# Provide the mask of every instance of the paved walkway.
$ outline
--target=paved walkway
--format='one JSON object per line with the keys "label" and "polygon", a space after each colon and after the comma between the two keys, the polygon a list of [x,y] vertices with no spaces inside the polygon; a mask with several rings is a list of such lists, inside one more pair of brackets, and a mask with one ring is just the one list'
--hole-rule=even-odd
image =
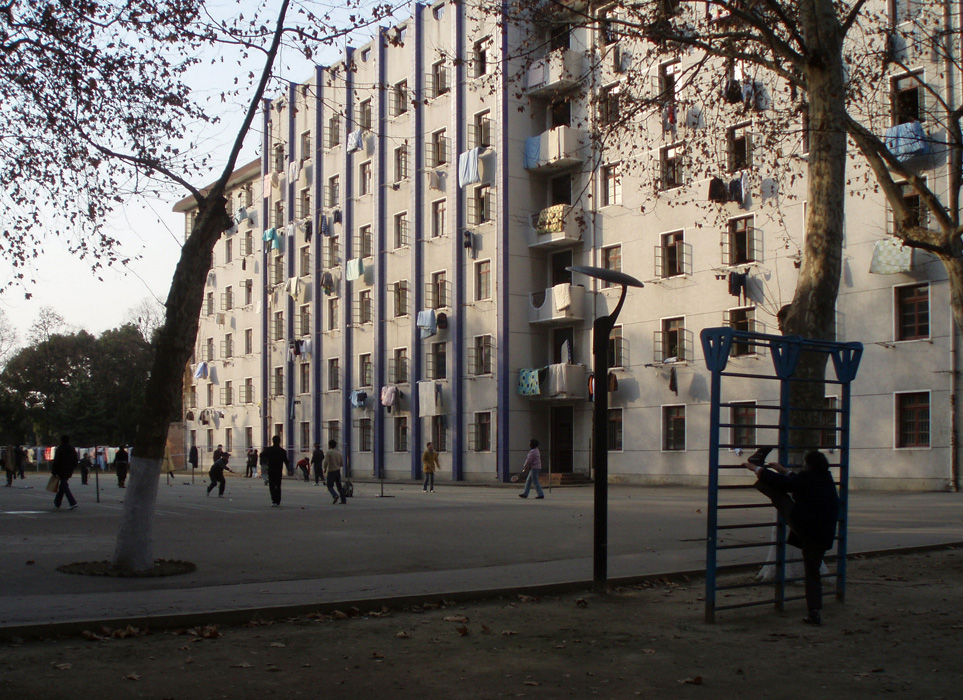
{"label": "paved walkway", "polygon": [[[436,485],[435,494],[425,494],[417,484],[385,483],[383,499],[380,484],[356,483],[355,497],[335,506],[322,486],[285,479],[282,508],[271,508],[266,486],[259,480],[229,478],[225,498],[206,497],[204,479],[180,476],[169,485],[162,481],[157,507],[155,557],[195,562],[198,570],[190,575],[140,580],[65,575],[55,570],[60,564],[110,559],[125,495],[111,478],[101,479],[99,504],[93,486],[71,481],[80,506],[76,511],[54,510],[44,475],[31,475],[0,491],[0,636],[81,628],[96,622],[164,625],[248,619],[257,615],[291,615],[338,604],[368,606],[407,598],[478,595],[509,589],[570,586],[592,579],[592,487],[554,488],[543,501],[518,499],[515,486]],[[662,487],[614,486],[610,487],[609,574],[612,581],[704,569],[706,492],[701,489]],[[850,553],[963,543],[963,493],[855,492],[850,503]],[[766,542],[769,531],[735,530],[728,533],[729,542]],[[740,550],[727,563],[753,563],[765,558],[765,548]]]}

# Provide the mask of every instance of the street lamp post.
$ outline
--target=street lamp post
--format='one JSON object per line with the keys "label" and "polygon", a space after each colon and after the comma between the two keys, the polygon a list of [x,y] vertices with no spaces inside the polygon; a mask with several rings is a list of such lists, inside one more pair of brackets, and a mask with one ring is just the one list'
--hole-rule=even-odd
{"label": "street lamp post", "polygon": [[593,572],[594,589],[598,593],[605,593],[607,586],[607,512],[608,482],[608,435],[607,431],[608,411],[608,341],[626,297],[628,286],[643,288],[643,283],[635,278],[619,271],[589,266],[570,266],[568,270],[608,282],[621,285],[621,295],[615,308],[609,315],[596,318],[593,325],[594,399],[593,422],[593,464],[595,472],[594,493],[594,527]]}

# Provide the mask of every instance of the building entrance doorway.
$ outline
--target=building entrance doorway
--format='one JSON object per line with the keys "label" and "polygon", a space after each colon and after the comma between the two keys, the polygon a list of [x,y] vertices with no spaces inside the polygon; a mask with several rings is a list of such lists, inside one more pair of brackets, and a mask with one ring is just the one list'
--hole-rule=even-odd
{"label": "building entrance doorway", "polygon": [[574,469],[574,408],[570,406],[551,407],[550,426],[550,465],[552,473],[572,473]]}

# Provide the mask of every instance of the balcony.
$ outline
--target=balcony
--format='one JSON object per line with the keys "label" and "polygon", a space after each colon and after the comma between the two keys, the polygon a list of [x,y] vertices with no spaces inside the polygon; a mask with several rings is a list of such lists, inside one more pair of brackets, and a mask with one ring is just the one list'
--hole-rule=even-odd
{"label": "balcony", "polygon": [[531,382],[526,382],[528,389],[523,392],[521,380],[519,386],[519,393],[534,401],[571,401],[576,400],[583,401],[587,399],[587,369],[584,365],[570,364],[555,364],[535,370],[522,370],[522,373],[531,372],[538,373],[538,393],[532,393]]}
{"label": "balcony", "polygon": [[557,92],[572,89],[578,85],[581,77],[582,71],[583,54],[574,50],[561,48],[554,51],[543,57],[532,62],[526,74],[526,88],[528,96],[545,96]]}
{"label": "balcony", "polygon": [[585,160],[583,132],[568,126],[558,126],[537,136],[531,137],[526,141],[524,159],[524,165],[527,170],[540,173],[547,173],[567,169],[581,164]]}
{"label": "balcony", "polygon": [[564,325],[583,320],[583,307],[584,287],[567,284],[560,284],[542,291],[530,294],[529,323],[546,326]]}
{"label": "balcony", "polygon": [[530,248],[538,250],[555,250],[572,247],[580,243],[582,234],[581,219],[581,209],[565,204],[559,204],[544,209],[533,215],[530,228]]}

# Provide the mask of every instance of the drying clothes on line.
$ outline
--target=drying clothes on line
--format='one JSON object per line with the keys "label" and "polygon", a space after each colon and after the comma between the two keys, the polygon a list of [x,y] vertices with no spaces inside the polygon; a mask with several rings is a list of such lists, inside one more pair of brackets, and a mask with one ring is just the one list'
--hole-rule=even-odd
{"label": "drying clothes on line", "polygon": [[349,401],[352,406],[356,408],[362,408],[365,406],[367,398],[367,393],[359,390],[353,390],[349,396]]}
{"label": "drying clothes on line", "polygon": [[273,227],[263,232],[262,239],[265,242],[272,242],[276,240],[277,236],[277,229]]}
{"label": "drying clothes on line", "polygon": [[[608,393],[612,393],[618,390],[618,380],[616,374],[610,371],[607,376],[607,389]],[[588,378],[588,387],[589,401],[594,401],[595,393],[595,376],[593,372]]]}
{"label": "drying clothes on line", "polygon": [[748,273],[730,272],[728,278],[728,291],[731,296],[739,297],[744,304],[748,297]]}
{"label": "drying clothes on line", "polygon": [[326,271],[321,275],[320,285],[324,294],[329,296],[335,293],[335,289],[334,278],[330,272]]}
{"label": "drying clothes on line", "polygon": [[728,201],[738,203],[740,207],[745,207],[745,201],[748,194],[748,176],[744,172],[740,177],[732,179],[728,185],[729,197]]}
{"label": "drying clothes on line", "polygon": [[554,396],[567,393],[567,378],[566,365],[558,364],[554,364],[548,366],[549,376],[549,395]]}
{"label": "drying clothes on line", "polygon": [[337,224],[342,222],[342,214],[340,209],[335,209],[332,215],[333,219],[333,223]]}
{"label": "drying clothes on line", "polygon": [[353,281],[361,278],[364,274],[364,264],[362,259],[358,258],[353,258],[347,262],[346,267],[345,277],[347,281]]}
{"label": "drying clothes on line", "polygon": [[730,104],[735,104],[742,101],[742,88],[741,83],[738,79],[732,78],[727,81],[725,86],[723,95],[726,102]]}
{"label": "drying clothes on line", "polygon": [[297,229],[295,222],[291,222],[286,225],[285,230],[285,235],[290,237],[294,236]]}
{"label": "drying clothes on line", "polygon": [[444,191],[444,183],[445,173],[435,170],[428,171],[428,187],[433,190],[440,191]]}
{"label": "drying clothes on line", "polygon": [[348,134],[346,144],[346,151],[349,153],[362,149],[364,145],[364,137],[363,130],[359,129]]}
{"label": "drying clothes on line", "polygon": [[560,356],[561,358],[561,363],[566,364],[571,363],[571,349],[569,340],[566,339],[562,344]]}
{"label": "drying clothes on line", "polygon": [[194,379],[206,379],[208,375],[208,363],[203,361],[198,364],[193,375]]}
{"label": "drying clothes on line", "polygon": [[571,285],[567,283],[564,283],[553,286],[552,290],[552,294],[554,301],[556,311],[560,312],[570,308],[571,304]]}
{"label": "drying clothes on line", "polygon": [[900,239],[892,237],[878,241],[875,245],[869,270],[873,274],[894,274],[912,271],[913,255],[913,249],[904,245]]}
{"label": "drying clothes on line", "polygon": [[538,373],[538,369],[530,368],[520,369],[517,391],[518,394],[524,396],[535,396],[540,395],[540,387]]}
{"label": "drying clothes on line", "polygon": [[226,317],[224,313],[217,313],[215,316],[215,322],[219,325],[225,325],[226,321]]}
{"label": "drying clothes on line", "polygon": [[302,341],[296,339],[291,342],[290,353],[292,357],[297,357],[301,355],[302,345]]}
{"label": "drying clothes on line", "polygon": [[435,335],[437,331],[437,320],[434,308],[426,310],[419,311],[416,318],[416,325],[420,330],[420,338],[425,339]]}
{"label": "drying clothes on line", "polygon": [[234,213],[233,220],[236,223],[240,223],[248,219],[249,217],[247,208],[242,206]]}
{"label": "drying clothes on line", "polygon": [[885,133],[885,145],[899,161],[906,161],[918,155],[925,155],[929,153],[929,147],[928,138],[920,122],[914,121],[889,127]]}
{"label": "drying clothes on line", "polygon": [[540,150],[541,136],[533,136],[526,139],[524,155],[524,168],[529,169],[538,167],[540,156]]}
{"label": "drying clothes on line", "polygon": [[288,176],[289,182],[294,182],[300,177],[301,166],[299,161],[296,160],[289,163],[287,172]]}
{"label": "drying clothes on line", "polygon": [[265,193],[269,192],[271,188],[272,184],[272,177],[271,173],[266,173],[263,177],[262,184],[262,188]]}
{"label": "drying clothes on line", "polygon": [[293,299],[297,300],[301,292],[302,283],[298,277],[291,277],[286,282],[284,286],[284,291]]}
{"label": "drying clothes on line", "polygon": [[301,345],[301,351],[302,355],[311,355],[312,349],[312,343],[311,339],[304,339],[300,341]]}
{"label": "drying clothes on line", "polygon": [[668,386],[670,391],[672,391],[676,395],[678,395],[678,387],[676,367],[670,368],[669,384]]}
{"label": "drying clothes on line", "polygon": [[320,231],[323,236],[331,236],[331,229],[326,215],[322,215],[320,218]]}
{"label": "drying clothes on line", "polygon": [[476,147],[460,154],[458,167],[459,171],[459,186],[463,187],[467,185],[480,182],[479,169],[479,155],[481,149]]}
{"label": "drying clothes on line", "polygon": [[724,181],[718,177],[713,177],[709,183],[708,200],[714,202],[721,203],[725,203],[729,201],[729,191]]}
{"label": "drying clothes on line", "polygon": [[387,412],[390,413],[392,408],[395,404],[399,393],[397,386],[393,385],[386,385],[382,387],[381,394],[381,404],[387,408]]}
{"label": "drying clothes on line", "polygon": [[672,131],[677,126],[677,107],[675,103],[670,101],[665,103],[662,108],[662,127],[664,132]]}
{"label": "drying clothes on line", "polygon": [[440,382],[432,381],[419,381],[417,384],[420,416],[432,416],[441,415],[443,411],[442,400],[442,386]]}
{"label": "drying clothes on line", "polygon": [[539,234],[550,233],[559,233],[564,231],[566,204],[558,204],[541,210],[538,215],[536,227]]}
{"label": "drying clothes on line", "polygon": [[306,242],[310,242],[312,238],[313,234],[313,223],[311,220],[307,220],[304,224],[303,228],[305,240]]}
{"label": "drying clothes on line", "polygon": [[741,86],[742,101],[746,109],[751,108],[754,104],[754,99],[755,91],[754,84],[750,81],[744,81]]}

